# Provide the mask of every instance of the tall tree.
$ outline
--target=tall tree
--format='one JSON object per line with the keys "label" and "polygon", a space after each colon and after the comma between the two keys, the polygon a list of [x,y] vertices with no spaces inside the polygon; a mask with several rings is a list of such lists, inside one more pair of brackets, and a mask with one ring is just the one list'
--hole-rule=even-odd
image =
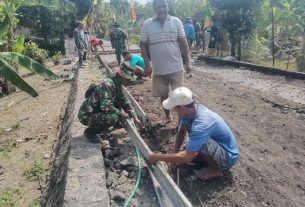
{"label": "tall tree", "polygon": [[211,5],[215,7],[217,11],[216,14],[220,20],[222,28],[223,26],[228,32],[230,37],[231,47],[231,55],[236,57],[236,47],[238,44],[238,58],[241,59],[241,39],[243,36],[247,36],[251,35],[257,21],[260,7],[262,0],[237,0],[233,1],[229,0],[211,0]]}

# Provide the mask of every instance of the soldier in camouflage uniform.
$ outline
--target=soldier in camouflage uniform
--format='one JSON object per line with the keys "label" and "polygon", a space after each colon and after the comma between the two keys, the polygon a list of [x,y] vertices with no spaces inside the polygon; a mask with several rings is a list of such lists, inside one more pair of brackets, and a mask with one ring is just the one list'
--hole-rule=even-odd
{"label": "soldier in camouflage uniform", "polygon": [[75,41],[75,43],[77,50],[79,58],[79,67],[81,68],[83,65],[83,56],[85,49],[85,43],[80,33],[82,28],[83,28],[83,26],[82,22],[78,21],[76,24],[77,27],[74,29],[73,34]]}
{"label": "soldier in camouflage uniform", "polygon": [[[106,78],[103,82],[98,85],[91,85],[87,91],[85,95],[86,99],[81,106],[78,115],[80,122],[89,127],[84,131],[84,135],[92,142],[100,142],[100,137],[96,135],[107,131],[110,127],[115,126],[123,119],[129,118],[133,118],[136,125],[140,128],[141,124],[140,120],[138,119],[134,110],[123,93],[122,89],[122,85],[128,85],[130,82],[130,75],[127,71],[122,72],[120,69],[115,75],[109,78]],[[125,112],[121,112],[122,108]]]}
{"label": "soldier in camouflage uniform", "polygon": [[110,37],[112,48],[115,49],[116,58],[119,65],[120,65],[121,61],[121,57],[122,51],[125,51],[126,49],[126,45],[127,33],[121,28],[120,28],[118,23],[116,23],[113,25],[114,27],[110,34]]}

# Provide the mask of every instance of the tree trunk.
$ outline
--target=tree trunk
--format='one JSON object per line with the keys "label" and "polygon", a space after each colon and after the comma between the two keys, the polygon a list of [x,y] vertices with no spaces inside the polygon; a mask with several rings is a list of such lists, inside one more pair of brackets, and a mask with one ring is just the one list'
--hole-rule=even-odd
{"label": "tree trunk", "polygon": [[231,37],[230,39],[231,45],[231,56],[235,57],[236,55],[236,46],[237,42],[235,37]]}
{"label": "tree trunk", "polygon": [[[11,22],[10,22],[9,26],[8,35],[8,43],[7,50],[8,52],[12,52],[13,50],[14,43],[14,39],[13,26]],[[7,95],[12,93],[16,91],[16,87],[9,81],[6,79],[4,79],[4,82],[3,93],[7,94]],[[18,70],[17,68],[17,72],[18,74]],[[10,21],[12,21],[11,19]]]}
{"label": "tree trunk", "polygon": [[237,43],[238,45],[238,61],[241,61],[241,54],[242,56],[241,51],[241,38],[239,35]]}
{"label": "tree trunk", "polygon": [[303,38],[303,42],[302,49],[298,57],[297,58],[297,67],[298,71],[303,71],[304,73],[305,69],[305,26],[304,24]]}

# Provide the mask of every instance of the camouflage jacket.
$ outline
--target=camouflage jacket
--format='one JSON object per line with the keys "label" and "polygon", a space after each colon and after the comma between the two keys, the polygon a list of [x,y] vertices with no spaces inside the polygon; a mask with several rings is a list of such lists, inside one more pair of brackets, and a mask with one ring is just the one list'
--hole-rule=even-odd
{"label": "camouflage jacket", "polygon": [[127,33],[121,28],[115,28],[111,31],[110,36],[110,38],[112,47],[116,48],[120,48],[125,46],[126,48],[126,44],[125,40],[127,39]]}
{"label": "camouflage jacket", "polygon": [[136,114],[134,110],[127,99],[123,93],[122,89],[122,85],[116,80],[112,77],[111,78],[107,78],[93,90],[93,91],[86,99],[82,105],[80,109],[81,114],[92,113],[100,113],[98,112],[110,113],[121,114],[121,110],[119,109],[123,109],[130,117],[134,117]]}
{"label": "camouflage jacket", "polygon": [[80,34],[80,30],[77,28],[76,27],[73,31],[73,35],[75,40],[75,44],[78,50],[79,49],[84,49],[84,42]]}

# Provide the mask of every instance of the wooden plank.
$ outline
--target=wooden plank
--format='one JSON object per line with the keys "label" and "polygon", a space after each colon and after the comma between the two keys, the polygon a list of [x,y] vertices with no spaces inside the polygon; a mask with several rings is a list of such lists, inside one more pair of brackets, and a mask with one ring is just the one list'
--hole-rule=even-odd
{"label": "wooden plank", "polygon": [[[192,207],[192,205],[180,189],[172,179],[167,172],[162,166],[160,163],[158,163],[154,165],[150,165],[149,167],[156,179],[159,183],[161,187],[161,189],[166,191],[166,193],[170,199],[170,202],[176,207]],[[127,130],[131,139],[133,143],[146,159],[148,158],[149,154],[153,153],[152,152],[145,142],[143,140],[137,131],[133,126],[133,125],[130,120],[127,120]]]}

